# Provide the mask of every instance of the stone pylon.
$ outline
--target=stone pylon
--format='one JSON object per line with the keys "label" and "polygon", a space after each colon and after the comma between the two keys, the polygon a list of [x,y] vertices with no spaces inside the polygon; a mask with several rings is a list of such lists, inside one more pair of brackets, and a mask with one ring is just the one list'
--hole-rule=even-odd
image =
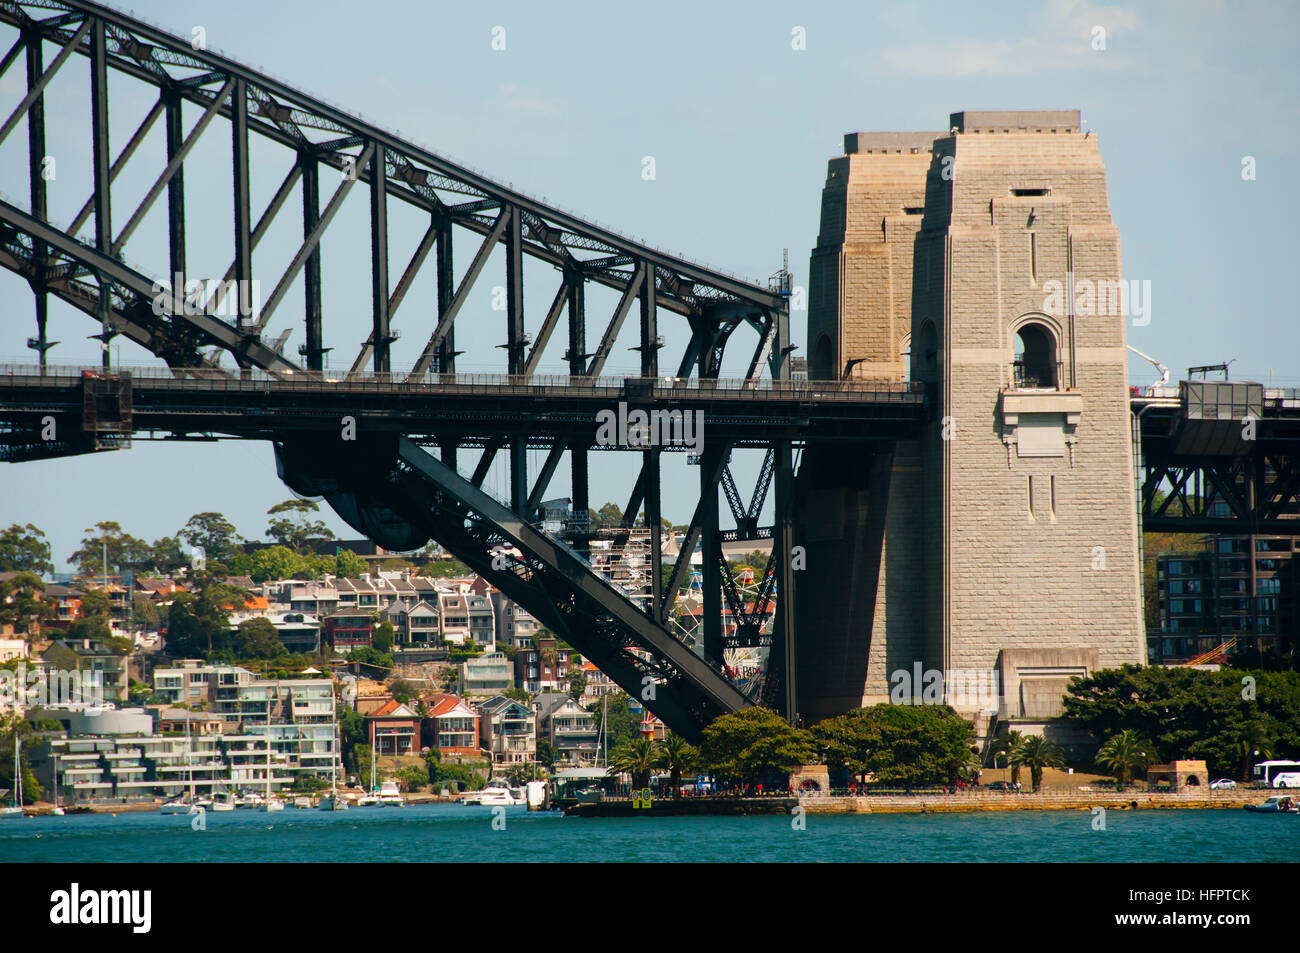
{"label": "stone pylon", "polygon": [[1097,137],[1081,132],[1078,111],[953,113],[947,133],[862,133],[846,136],[845,155],[831,160],[822,205],[822,227],[809,274],[810,377],[924,381],[937,412],[920,439],[884,446],[867,444],[851,455],[810,446],[799,474],[798,543],[807,538],[808,570],[796,574],[801,708],[806,721],[898,696],[899,671],[940,670],[947,701],[968,714],[995,714],[1031,730],[1060,712],[1060,697],[1072,676],[1144,658],[1125,330],[1132,289],[1122,281],[1118,232],[1111,218]]}

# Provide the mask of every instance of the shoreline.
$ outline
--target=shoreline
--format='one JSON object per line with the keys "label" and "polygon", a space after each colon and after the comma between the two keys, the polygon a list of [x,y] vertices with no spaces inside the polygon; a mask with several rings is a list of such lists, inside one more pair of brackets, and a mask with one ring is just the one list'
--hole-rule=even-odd
{"label": "shoreline", "polygon": [[1089,811],[1098,806],[1108,810],[1241,809],[1248,804],[1258,803],[1270,795],[1263,790],[1249,790],[1212,793],[1084,792],[1073,794],[1057,793],[985,794],[846,796],[805,795],[799,798],[799,805],[807,814],[864,814],[1001,812],[1027,810],[1076,810]]}

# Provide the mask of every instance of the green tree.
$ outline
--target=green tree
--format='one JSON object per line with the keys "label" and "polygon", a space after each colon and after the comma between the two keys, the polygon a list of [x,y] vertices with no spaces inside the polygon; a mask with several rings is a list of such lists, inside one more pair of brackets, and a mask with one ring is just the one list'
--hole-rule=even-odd
{"label": "green tree", "polygon": [[150,570],[164,574],[174,573],[190,564],[191,554],[186,551],[177,537],[164,537],[155,541],[150,548],[148,556],[148,565]]}
{"label": "green tree", "polygon": [[342,549],[335,556],[335,565],[334,570],[337,576],[348,578],[357,578],[363,573],[368,571],[368,564],[366,560],[351,550]]}
{"label": "green tree", "polygon": [[394,667],[394,660],[391,654],[381,652],[369,646],[362,646],[352,650],[348,656],[350,661],[361,663],[365,674],[370,677],[385,678],[390,674]]}
{"label": "green tree", "polygon": [[607,771],[609,775],[630,774],[633,789],[647,786],[656,763],[658,754],[655,743],[649,738],[642,736],[622,743],[611,752]]}
{"label": "green tree", "polygon": [[53,573],[54,567],[51,557],[51,548],[43,532],[33,524],[22,525],[15,523],[0,533],[0,571],[28,572],[38,575]]}
{"label": "green tree", "polygon": [[277,659],[289,654],[275,627],[268,619],[259,617],[246,620],[240,623],[233,636],[233,649],[238,657],[248,659]]}
{"label": "green tree", "polygon": [[580,698],[584,693],[587,682],[587,677],[571,660],[568,678],[568,693],[575,698]]}
{"label": "green tree", "polygon": [[34,634],[38,631],[41,621],[54,615],[54,607],[43,600],[45,584],[39,576],[28,570],[17,570],[12,577],[0,581],[0,623],[12,625],[15,632]]}
{"label": "green tree", "polygon": [[151,554],[150,546],[142,540],[124,532],[119,523],[112,521],[103,521],[87,529],[79,547],[70,557],[68,562],[77,566],[80,573],[89,576],[101,576],[105,571],[105,560],[108,573],[115,575],[130,571],[136,572],[149,565]]}
{"label": "green tree", "polygon": [[282,545],[277,545],[256,550],[252,554],[248,574],[254,581],[260,583],[268,580],[289,579],[302,575],[307,563],[303,558],[292,550]]}
{"label": "green tree", "polygon": [[406,767],[397,771],[393,778],[403,792],[414,792],[430,783],[430,779],[427,771],[416,767]]}
{"label": "green tree", "polygon": [[535,762],[522,762],[510,766],[507,770],[506,777],[510,784],[518,786],[530,781],[539,780],[545,780],[547,776],[546,770],[539,764]]}
{"label": "green tree", "polygon": [[135,623],[149,630],[157,629],[162,623],[163,614],[159,606],[146,596],[136,593],[133,597],[133,616]]}
{"label": "green tree", "polygon": [[237,533],[235,525],[218,512],[207,511],[193,515],[176,535],[189,546],[202,548],[206,561],[228,562],[237,553],[241,538]]}
{"label": "green tree", "polygon": [[1064,756],[1059,746],[1041,736],[1032,735],[1023,738],[1016,751],[1011,754],[1012,764],[1028,768],[1030,772],[1032,787],[1035,792],[1040,789],[1044,769],[1048,767],[1064,767]]}
{"label": "green tree", "polygon": [[395,631],[391,622],[383,621],[374,631],[372,638],[372,644],[375,649],[381,652],[388,653],[392,651],[395,640]]}
{"label": "green tree", "polygon": [[1109,738],[1099,750],[1095,759],[1098,765],[1114,773],[1116,777],[1117,787],[1122,790],[1136,773],[1143,770],[1150,764],[1154,745],[1131,729],[1127,729]]}
{"label": "green tree", "polygon": [[1013,784],[1018,783],[1020,779],[1020,764],[1013,761],[1013,756],[1022,742],[1024,737],[1020,731],[1010,730],[1007,735],[999,738],[994,744],[992,750],[995,759],[1000,756],[1004,758],[1008,767],[1010,767],[1010,779]]}
{"label": "green tree", "polygon": [[660,745],[656,755],[656,766],[668,770],[670,775],[670,782],[674,798],[680,796],[680,788],[683,775],[693,770],[699,759],[699,751],[678,735],[672,732]]}
{"label": "green tree", "polygon": [[371,789],[371,777],[374,764],[374,755],[373,748],[368,744],[359,744],[354,746],[353,757],[356,768],[355,770],[360,786],[368,791]]}
{"label": "green tree", "polygon": [[1229,669],[1205,671],[1189,667],[1126,666],[1094,672],[1089,678],[1074,680],[1064,701],[1065,716],[1100,740],[1129,729],[1155,744],[1154,760],[1163,762],[1184,758],[1204,758],[1213,776],[1235,775],[1258,746],[1246,741],[1249,754],[1243,754],[1243,739],[1253,736],[1270,739],[1274,757],[1300,756],[1300,672]]}
{"label": "green tree", "polygon": [[716,774],[750,783],[760,782],[766,774],[778,772],[787,774],[816,757],[817,747],[811,732],[790,727],[785,720],[768,709],[753,707],[719,717],[704,732],[700,755],[702,765]]}
{"label": "green tree", "polygon": [[111,638],[111,602],[107,593],[101,589],[89,589],[83,593],[78,618],[70,623],[66,631],[66,637],[73,640],[93,639],[105,642]]}
{"label": "green tree", "polygon": [[613,528],[621,526],[624,514],[619,506],[612,502],[606,502],[597,510],[589,510],[589,527],[591,531],[607,528]]}
{"label": "green tree", "polygon": [[536,754],[537,761],[543,765],[549,768],[557,762],[559,754],[547,738],[542,738],[537,741]]}
{"label": "green tree", "polygon": [[268,522],[267,535],[281,545],[296,551],[305,550],[311,541],[333,539],[334,535],[322,521],[308,519],[309,515],[319,512],[319,505],[313,501],[295,498],[276,504],[266,512],[273,518]]}
{"label": "green tree", "polygon": [[878,704],[820,722],[812,729],[829,767],[847,769],[852,776],[863,779],[870,774],[877,782],[915,786],[952,783],[970,763],[973,731],[969,723],[947,706]]}
{"label": "green tree", "polygon": [[397,701],[402,704],[406,704],[417,695],[417,690],[414,685],[402,678],[396,678],[388,683],[388,689],[390,694]]}
{"label": "green tree", "polygon": [[172,657],[207,656],[216,651],[229,651],[233,647],[229,616],[235,607],[243,605],[248,600],[248,593],[240,588],[210,580],[196,592],[176,594],[169,609],[166,637],[167,651]]}

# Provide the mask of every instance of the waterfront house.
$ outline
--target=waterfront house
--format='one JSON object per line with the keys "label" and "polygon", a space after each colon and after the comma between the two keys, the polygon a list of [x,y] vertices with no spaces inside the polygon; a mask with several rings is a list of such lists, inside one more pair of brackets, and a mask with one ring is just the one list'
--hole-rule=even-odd
{"label": "waterfront house", "polygon": [[418,754],[420,747],[420,716],[405,704],[390,698],[383,706],[366,716],[367,733],[372,749],[377,756],[397,756]]}
{"label": "waterfront house", "polygon": [[433,746],[437,748],[442,757],[476,757],[480,754],[479,741],[479,712],[457,696],[443,693],[432,696],[429,700],[430,708],[430,717],[433,723]]}
{"label": "waterfront house", "polygon": [[529,762],[535,760],[536,746],[536,727],[534,714],[530,709],[513,699],[498,695],[477,706],[480,713],[480,746],[489,752],[494,765]]}
{"label": "waterfront house", "polygon": [[536,729],[538,738],[546,738],[556,752],[557,762],[571,767],[590,766],[596,763],[598,751],[598,735],[594,714],[585,709],[567,693],[547,692],[536,696],[532,703],[536,716]]}

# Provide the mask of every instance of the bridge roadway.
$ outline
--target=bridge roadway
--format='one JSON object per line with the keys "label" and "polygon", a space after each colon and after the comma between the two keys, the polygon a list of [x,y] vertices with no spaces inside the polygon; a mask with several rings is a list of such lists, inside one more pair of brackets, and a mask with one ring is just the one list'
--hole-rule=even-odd
{"label": "bridge roadway", "polygon": [[[397,433],[417,439],[453,440],[464,446],[480,446],[497,438],[523,434],[534,448],[566,438],[596,448],[597,414],[626,405],[629,410],[698,412],[709,440],[724,440],[732,446],[768,447],[773,439],[811,440],[894,439],[915,435],[927,411],[923,385],[902,383],[676,378],[591,378],[477,374],[429,375],[415,383],[402,374],[348,376],[342,372],[193,370],[180,377],[165,368],[140,368],[110,372],[121,385],[105,388],[105,374],[98,369],[51,368],[42,376],[35,367],[0,367],[0,419],[20,428],[35,428],[47,415],[56,418],[60,435],[83,429],[170,435],[222,435],[265,440],[294,431],[338,431],[344,417],[353,417],[358,432]],[[87,414],[90,390],[101,392],[93,421]],[[665,450],[692,448],[666,445]]]}

